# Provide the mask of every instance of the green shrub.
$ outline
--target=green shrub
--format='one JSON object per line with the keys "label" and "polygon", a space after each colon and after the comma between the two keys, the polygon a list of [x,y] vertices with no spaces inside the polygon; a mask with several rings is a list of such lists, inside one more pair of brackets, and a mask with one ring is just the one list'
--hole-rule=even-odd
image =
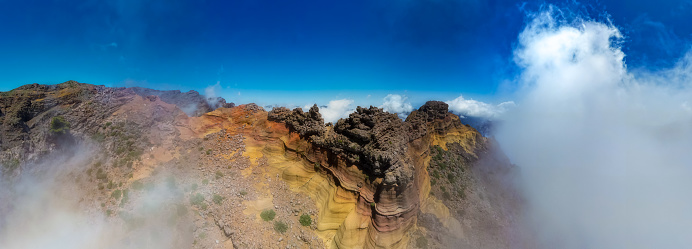
{"label": "green shrub", "polygon": [[221,203],[225,198],[217,194],[214,194],[212,199],[214,203],[216,203],[218,205],[222,204]]}
{"label": "green shrub", "polygon": [[312,220],[310,216],[311,215],[306,214],[302,214],[304,215],[301,215],[299,221],[302,226],[310,226],[312,224]]}
{"label": "green shrub", "polygon": [[206,151],[206,155],[210,155],[212,151],[213,150],[209,149]]}
{"label": "green shrub", "polygon": [[222,172],[218,171],[216,171],[215,176],[215,177],[217,180],[223,177],[224,176]]}
{"label": "green shrub", "polygon": [[204,179],[202,182],[203,185],[207,185],[209,182],[209,180],[208,179]]}
{"label": "green shrub", "polygon": [[274,219],[276,215],[275,211],[270,209],[271,210],[266,210],[261,213],[260,216],[264,221],[270,221]]}
{"label": "green shrub", "polygon": [[121,190],[116,190],[112,192],[111,196],[116,199],[116,200],[120,198],[122,193],[121,194]]}
{"label": "green shrub", "polygon": [[207,204],[203,203],[205,199],[203,195],[199,193],[197,193],[190,196],[190,204],[196,206],[205,210],[206,209],[206,205]]}
{"label": "green shrub", "polygon": [[274,227],[275,231],[276,231],[283,234],[284,233],[288,230],[288,227],[286,223],[279,221],[275,221],[274,223]]}
{"label": "green shrub", "polygon": [[243,196],[247,195],[249,193],[247,191],[243,190],[241,192],[240,190],[240,195]]}
{"label": "green shrub", "polygon": [[50,127],[50,132],[54,133],[55,134],[64,134],[69,132],[70,127],[70,123],[65,120],[64,117],[60,116],[56,116],[51,120]]}
{"label": "green shrub", "polygon": [[197,183],[193,183],[191,186],[191,189],[192,191],[196,191],[198,188],[198,184]]}
{"label": "green shrub", "polygon": [[372,202],[373,203],[370,203],[371,208],[375,208],[376,207],[376,203]]}
{"label": "green shrub", "polygon": [[450,172],[447,176],[448,181],[451,183],[455,183],[456,180],[454,175],[451,173]]}
{"label": "green shrub", "polygon": [[102,168],[98,168],[98,169],[96,173],[96,178],[99,180],[107,180],[107,175],[103,170]]}

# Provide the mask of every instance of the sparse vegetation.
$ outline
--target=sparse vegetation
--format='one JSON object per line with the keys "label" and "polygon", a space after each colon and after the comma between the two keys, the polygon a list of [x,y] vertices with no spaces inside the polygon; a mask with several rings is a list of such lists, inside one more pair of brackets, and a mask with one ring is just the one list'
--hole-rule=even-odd
{"label": "sparse vegetation", "polygon": [[102,133],[96,132],[91,137],[91,139],[95,141],[95,142],[102,143],[105,141],[106,135]]}
{"label": "sparse vegetation", "polygon": [[208,179],[204,179],[202,182],[203,185],[207,185],[209,182],[209,180]]}
{"label": "sparse vegetation", "polygon": [[276,215],[275,211],[271,209],[267,210],[266,210],[262,212],[261,211],[260,217],[265,221],[270,221],[274,219]]}
{"label": "sparse vegetation", "polygon": [[96,173],[96,177],[98,180],[102,180],[106,181],[108,177],[107,176],[107,175],[102,168],[98,168],[97,172]]}
{"label": "sparse vegetation", "polygon": [[451,183],[455,183],[456,181],[455,177],[452,173],[448,173],[447,176],[448,181]]}
{"label": "sparse vegetation", "polygon": [[288,230],[288,225],[286,223],[279,221],[275,221],[274,224],[274,230],[278,232],[283,234],[284,233]]}
{"label": "sparse vegetation", "polygon": [[122,190],[116,190],[112,192],[111,197],[115,198],[116,200],[120,198],[122,194],[121,191]]}
{"label": "sparse vegetation", "polygon": [[312,224],[312,220],[309,214],[304,214],[300,216],[299,221],[302,226],[310,226]]}
{"label": "sparse vegetation", "polygon": [[210,155],[212,151],[213,150],[209,149],[206,151],[206,155]]}
{"label": "sparse vegetation", "polygon": [[65,120],[63,116],[56,116],[51,120],[50,127],[50,132],[54,134],[64,134],[69,132],[70,127],[70,123]]}
{"label": "sparse vegetation", "polygon": [[375,208],[376,207],[376,203],[372,202],[370,204],[371,208]]}
{"label": "sparse vegetation", "polygon": [[243,190],[241,192],[240,190],[240,195],[243,196],[247,195],[249,193],[247,191]]}
{"label": "sparse vegetation", "polygon": [[203,195],[199,193],[197,193],[190,196],[190,204],[196,206],[200,207],[203,203],[205,199]]}
{"label": "sparse vegetation", "polygon": [[198,188],[198,184],[196,183],[192,183],[190,188],[192,191],[196,191]]}
{"label": "sparse vegetation", "polygon": [[215,177],[217,180],[223,177],[224,176],[222,172],[218,171],[215,172]]}
{"label": "sparse vegetation", "polygon": [[217,194],[214,194],[212,198],[213,202],[217,204],[218,205],[220,205],[225,198]]}

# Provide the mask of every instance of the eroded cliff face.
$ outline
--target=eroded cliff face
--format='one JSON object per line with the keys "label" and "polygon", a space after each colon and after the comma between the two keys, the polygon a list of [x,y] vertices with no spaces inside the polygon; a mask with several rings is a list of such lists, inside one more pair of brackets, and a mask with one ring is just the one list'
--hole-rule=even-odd
{"label": "eroded cliff face", "polygon": [[[283,123],[303,140],[304,149],[299,150],[290,145],[285,145],[288,149],[298,151],[301,158],[335,178],[334,185],[352,194],[356,200],[352,213],[340,226],[331,244],[337,248],[406,248],[409,243],[407,234],[416,223],[416,218],[422,206],[428,206],[430,187],[427,168],[430,158],[430,147],[437,144],[446,150],[448,144],[455,144],[460,146],[470,162],[478,160],[478,153],[486,149],[487,140],[472,128],[462,125],[457,116],[448,112],[446,103],[431,100],[403,121],[394,114],[387,113],[376,107],[364,108],[359,107],[349,118],[340,120],[333,126],[325,126],[316,106],[304,113],[300,108],[290,111],[285,108],[277,108],[269,113],[269,120]],[[451,218],[440,215],[445,223],[454,223]]]}

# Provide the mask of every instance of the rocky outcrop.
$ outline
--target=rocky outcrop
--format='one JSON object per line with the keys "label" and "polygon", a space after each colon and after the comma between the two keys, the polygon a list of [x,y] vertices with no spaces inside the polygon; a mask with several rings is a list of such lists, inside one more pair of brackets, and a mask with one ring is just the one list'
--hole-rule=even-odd
{"label": "rocky outcrop", "polygon": [[79,83],[72,80],[58,85],[41,85],[37,84],[25,85],[11,91],[0,93],[0,109],[4,114],[0,119],[0,161],[34,159],[39,155],[46,153],[55,146],[49,139],[49,127],[52,117],[61,116],[71,125],[71,132],[80,137],[95,132],[104,120],[119,108],[134,97],[134,93],[123,88],[111,88]]}
{"label": "rocky outcrop", "polygon": [[324,121],[316,104],[307,112],[303,112],[302,108],[296,108],[292,111],[284,107],[279,107],[275,108],[270,112],[268,114],[268,120],[271,121],[286,123],[290,129],[304,137],[309,137],[316,136],[316,138],[322,135],[324,131]]}
{"label": "rocky outcrop", "polygon": [[[370,217],[371,224],[367,229],[367,239],[362,246],[369,248],[406,248],[406,231],[413,226],[421,205],[421,192],[424,184],[422,175],[427,175],[425,158],[429,153],[429,145],[452,130],[475,133],[474,137],[481,143],[469,145],[471,153],[481,149],[483,138],[471,128],[461,124],[458,117],[448,112],[446,103],[431,100],[414,112],[404,122],[395,114],[388,113],[377,107],[359,108],[347,118],[339,120],[333,127],[323,125],[317,106],[313,106],[307,114],[299,108],[290,111],[285,108],[276,108],[268,114],[270,120],[285,123],[288,128],[310,142],[314,146],[304,155],[305,159],[324,168],[337,179],[339,186],[358,195],[357,209],[360,216]],[[335,240],[335,244],[338,248],[340,241]]]}

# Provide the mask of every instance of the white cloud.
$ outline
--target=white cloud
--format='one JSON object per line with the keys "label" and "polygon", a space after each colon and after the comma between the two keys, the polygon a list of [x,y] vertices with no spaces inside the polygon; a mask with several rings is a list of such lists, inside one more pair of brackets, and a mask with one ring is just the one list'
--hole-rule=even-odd
{"label": "white cloud", "polygon": [[520,35],[514,59],[522,69],[517,107],[503,115],[504,123],[498,127],[496,137],[509,157],[521,167],[529,215],[542,248],[682,248],[692,243],[687,231],[692,231],[692,181],[692,115],[686,107],[692,98],[690,57],[689,53],[672,69],[630,72],[624,61],[625,55],[617,44],[622,38],[620,31],[612,25],[588,20],[569,22],[558,19],[555,8],[548,11],[537,14]]}
{"label": "white cloud", "polygon": [[478,101],[471,99],[466,99],[461,95],[456,99],[449,101],[445,101],[449,106],[449,110],[454,113],[459,115],[486,118],[495,118],[506,111],[515,106],[514,102],[510,101],[502,103],[498,105],[494,105]]}
{"label": "white cloud", "polygon": [[209,106],[214,109],[218,108],[220,104],[218,97],[218,92],[222,90],[222,88],[220,82],[221,81],[217,81],[216,84],[206,87],[204,91],[205,93],[206,100]]}
{"label": "white cloud", "polygon": [[[351,113],[356,110],[352,107],[354,101],[350,99],[341,99],[339,100],[331,100],[327,106],[327,107],[320,108],[320,112],[325,122],[330,122],[335,123],[341,118],[346,118]],[[306,111],[310,108],[303,110]]]}
{"label": "white cloud", "polygon": [[217,91],[221,90],[221,88],[220,81],[217,81],[216,84],[212,85],[209,85],[209,86],[205,88],[205,96],[208,98],[213,98],[218,97],[217,95]]}
{"label": "white cloud", "polygon": [[408,115],[413,109],[412,105],[407,101],[407,97],[395,94],[389,94],[384,98],[384,102],[380,108],[383,108],[384,111],[392,113],[397,113],[400,118],[405,119]]}

